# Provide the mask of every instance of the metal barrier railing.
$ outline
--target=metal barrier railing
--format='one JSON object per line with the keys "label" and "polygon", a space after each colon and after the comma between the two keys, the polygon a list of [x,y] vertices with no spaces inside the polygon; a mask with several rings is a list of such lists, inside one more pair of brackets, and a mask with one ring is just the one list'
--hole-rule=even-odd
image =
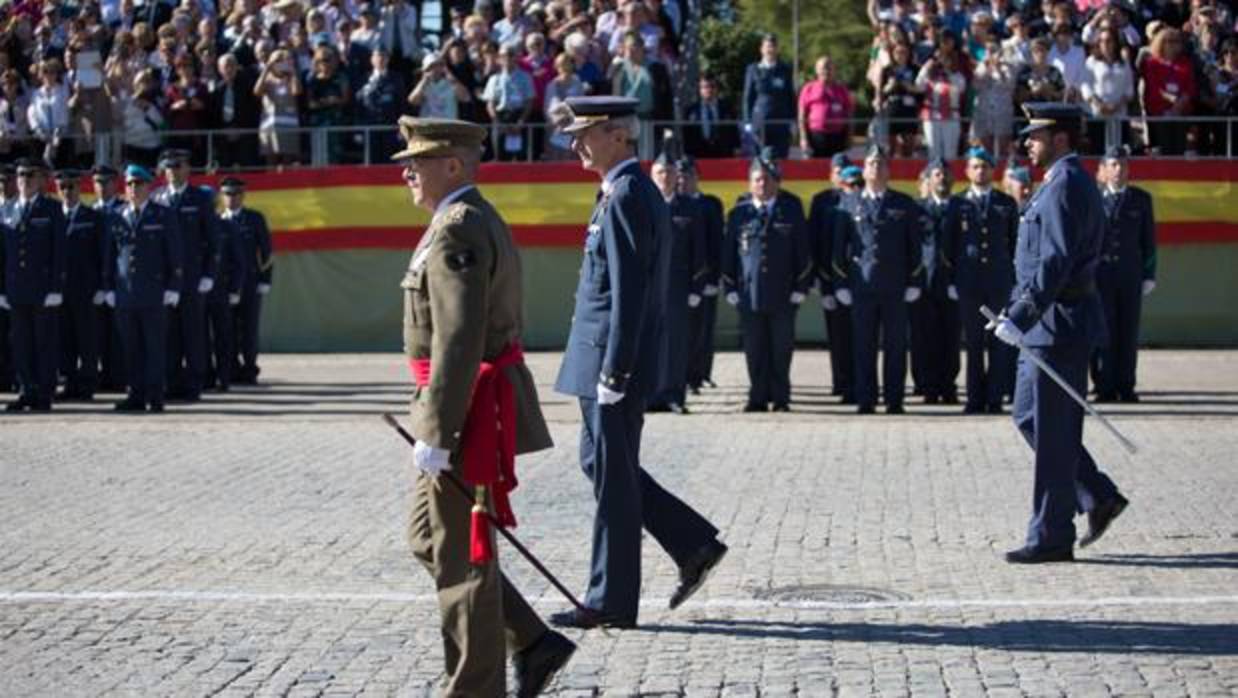
{"label": "metal barrier railing", "polygon": [[[23,154],[46,160],[55,166],[88,166],[95,163],[137,162],[154,165],[161,147],[184,147],[194,154],[194,167],[201,169],[242,170],[294,165],[311,167],[389,164],[391,155],[399,149],[397,128],[393,125],[350,125],[262,129],[233,129],[160,131],[157,142],[125,143],[120,132],[101,133],[91,137],[69,135],[48,143],[32,139],[0,141],[0,155],[8,159]],[[1137,144],[1136,155],[1182,155],[1184,146],[1194,143],[1205,148],[1191,157],[1231,159],[1238,155],[1238,117],[1155,118],[1150,116],[1087,121],[1091,135],[1103,134],[1104,143],[1090,142],[1085,151],[1097,155],[1110,145],[1123,142]],[[488,160],[523,162],[572,159],[566,138],[551,126],[540,123],[489,125]],[[765,142],[786,143],[789,157],[809,157],[800,151],[796,123],[790,120],[768,120],[764,124],[722,119],[709,125],[711,129],[728,130],[735,156],[752,156]],[[888,145],[894,127],[905,124],[918,137],[927,123],[919,119],[899,119],[880,116],[846,120],[849,145],[875,140]],[[673,135],[681,147],[692,128],[699,134],[700,122],[653,120],[642,122],[640,156],[654,158],[665,139]],[[956,153],[969,141],[966,119],[959,120]],[[1012,137],[1021,120],[1012,123]]]}

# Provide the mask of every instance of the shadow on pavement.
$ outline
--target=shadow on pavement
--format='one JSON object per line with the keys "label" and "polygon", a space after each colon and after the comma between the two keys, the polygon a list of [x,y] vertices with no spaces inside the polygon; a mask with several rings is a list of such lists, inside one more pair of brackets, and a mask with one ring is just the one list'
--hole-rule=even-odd
{"label": "shadow on pavement", "polygon": [[[1095,558],[1078,558],[1075,564],[1141,567],[1161,567],[1175,569],[1238,569],[1238,551],[1227,553],[1209,553],[1174,555],[1115,554]],[[1238,643],[1238,635],[1234,641]]]}
{"label": "shadow on pavement", "polygon": [[975,647],[1012,651],[1067,652],[1139,654],[1238,655],[1233,624],[1198,624],[1128,621],[1091,621],[1035,620],[1004,621],[976,626],[929,625],[925,624],[803,623],[737,619],[733,620],[705,620],[683,625],[641,625],[643,631],[769,639],[900,644],[907,645]]}

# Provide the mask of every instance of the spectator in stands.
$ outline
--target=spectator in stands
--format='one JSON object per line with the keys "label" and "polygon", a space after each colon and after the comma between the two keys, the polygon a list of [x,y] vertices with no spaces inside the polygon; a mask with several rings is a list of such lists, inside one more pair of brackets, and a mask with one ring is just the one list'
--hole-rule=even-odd
{"label": "spectator in stands", "polygon": [[853,98],[846,85],[836,80],[833,61],[829,56],[820,56],[814,67],[816,79],[804,84],[799,96],[798,115],[801,149],[816,158],[826,158],[847,149],[850,132],[850,121],[854,108]]}
{"label": "spectator in stands", "polygon": [[1031,41],[1031,61],[1021,68],[1016,82],[1015,99],[1016,113],[1022,113],[1021,106],[1024,102],[1061,101],[1065,93],[1066,87],[1060,71],[1048,62],[1050,43],[1047,38],[1039,37]]}
{"label": "spectator in stands", "polygon": [[1129,102],[1134,98],[1135,84],[1133,72],[1121,55],[1119,47],[1119,35],[1115,29],[1105,29],[1097,37],[1096,46],[1085,65],[1087,75],[1081,90],[1083,101],[1089,115],[1088,132],[1091,154],[1101,155],[1109,145],[1119,145],[1128,143],[1129,126],[1125,120]]}
{"label": "spectator in stands", "polygon": [[525,45],[525,36],[531,32],[531,22],[525,15],[521,0],[503,0],[504,17],[493,25],[493,37],[499,44],[501,48],[508,46],[518,49]]}
{"label": "spectator in stands", "polygon": [[770,33],[762,38],[759,60],[748,65],[745,73],[743,99],[743,121],[750,125],[761,140],[762,144],[773,149],[772,155],[776,159],[787,158],[790,143],[791,125],[795,117],[795,102],[796,92],[791,67],[780,59],[777,37]]}
{"label": "spectator in stands", "polygon": [[532,79],[534,90],[534,102],[530,112],[529,121],[534,127],[531,133],[533,140],[533,159],[539,158],[544,145],[545,133],[543,128],[545,112],[543,110],[547,85],[555,78],[556,72],[553,57],[547,53],[545,35],[537,30],[526,35],[525,40],[525,54],[518,59],[518,64]]}
{"label": "spectator in stands", "polygon": [[719,95],[716,81],[713,76],[707,73],[702,73],[698,82],[698,100],[687,107],[683,116],[687,122],[684,133],[686,153],[698,159],[707,158],[721,158],[734,156],[738,139],[734,123],[722,123],[735,120],[735,113],[729,101]]}
{"label": "spectator in stands", "polygon": [[994,28],[994,17],[986,11],[982,10],[972,15],[967,39],[966,51],[976,64],[982,63],[986,55],[990,41],[995,39]]}
{"label": "spectator in stands", "polygon": [[[193,57],[186,53],[181,53],[174,59],[175,79],[164,91],[164,101],[168,126],[173,131],[194,131],[204,129],[208,124],[208,90],[197,78]],[[205,152],[203,140],[198,136],[175,136],[170,143],[175,147],[195,153],[194,164],[199,165],[205,164],[201,159]]]}
{"label": "spectator in stands", "polygon": [[1194,67],[1189,56],[1184,51],[1183,34],[1178,30],[1171,27],[1163,29],[1153,37],[1150,47],[1150,54],[1142,65],[1144,112],[1153,119],[1149,124],[1149,141],[1153,149],[1160,155],[1181,155],[1186,148],[1186,124],[1180,121],[1158,121],[1157,118],[1180,119],[1194,114],[1194,103],[1198,96]]}
{"label": "spectator in stands", "polygon": [[360,5],[359,10],[360,25],[352,30],[351,37],[352,44],[372,51],[376,48],[379,48],[382,35],[379,24],[379,13],[372,3],[367,2]]}
{"label": "spectator in stands", "polygon": [[1002,41],[1002,60],[1012,66],[1016,73],[1020,70],[1022,66],[1031,61],[1031,41],[1026,20],[1020,14],[1013,14],[1005,21],[1010,36]]}
{"label": "spectator in stands", "polygon": [[496,132],[494,147],[500,160],[509,161],[527,156],[528,140],[526,127],[536,97],[531,77],[517,65],[517,48],[509,43],[498,49],[498,71],[489,77],[482,96],[491,122],[502,125]]}
{"label": "spectator in stands", "polygon": [[[312,72],[305,85],[307,107],[306,122],[309,127],[334,127],[346,125],[345,112],[351,107],[352,97],[347,78],[340,72],[338,55],[331,45],[325,43],[318,46],[314,53]],[[328,163],[334,164],[342,162],[345,134],[339,131],[332,131],[327,134],[328,150]]]}
{"label": "spectator in stands", "polygon": [[[458,81],[453,73],[447,70],[445,62],[438,54],[428,54],[423,58],[421,78],[407,98],[408,104],[417,109],[420,117],[455,119],[459,118],[460,104],[469,102],[472,98],[465,86]],[[394,118],[386,123],[394,123]]]}
{"label": "spectator in stands", "polygon": [[1076,42],[1074,29],[1069,24],[1057,24],[1053,30],[1054,41],[1048,56],[1050,63],[1059,70],[1063,78],[1066,89],[1064,97],[1065,101],[1076,101],[1080,99],[1081,89],[1086,77],[1085,63],[1086,55],[1082,47]]}
{"label": "spectator in stands", "polygon": [[[1217,101],[1216,113],[1220,116],[1238,119],[1238,38],[1230,37],[1223,42],[1220,51],[1220,60],[1216,69],[1210,76]],[[1229,123],[1228,127],[1215,145],[1214,153],[1231,157],[1238,156],[1238,120]]]}
{"label": "spectator in stands", "polygon": [[165,126],[164,116],[159,104],[161,93],[159,79],[153,69],[147,68],[135,76],[131,91],[124,99],[125,103],[123,114],[124,142],[123,150],[126,161],[134,163],[153,169],[157,160],[160,147],[160,132]]}
{"label": "spectator in stands", "polygon": [[550,115],[556,113],[556,108],[565,103],[566,98],[585,95],[585,85],[576,73],[576,67],[572,57],[567,52],[559,54],[555,60],[556,76],[546,88],[543,105],[543,112],[547,117],[547,128],[552,129],[545,152],[545,160],[567,160],[575,157],[571,149],[571,136],[562,132],[561,127],[552,127]]}
{"label": "spectator in stands", "polygon": [[62,80],[62,67],[59,59],[49,58],[39,64],[36,78],[40,86],[32,93],[27,110],[27,118],[36,153],[50,168],[55,169],[66,165],[72,149],[69,131],[69,90]]}
{"label": "spectator in stands", "polygon": [[977,66],[973,77],[974,103],[971,125],[971,139],[978,142],[1001,160],[1008,155],[1014,123],[1013,98],[1016,82],[1013,67],[1003,61],[1000,46],[996,39],[990,39],[984,58]]}
{"label": "spectator in stands", "polygon": [[[357,91],[355,100],[358,125],[389,126],[397,121],[402,112],[402,103],[405,92],[403,79],[391,71],[389,57],[380,46],[371,52],[371,71],[367,79]],[[385,163],[396,152],[397,134],[392,130],[370,131],[364,138],[364,146],[369,149],[363,161],[373,163]],[[423,61],[435,58],[435,54],[428,54]]]}
{"label": "spectator in stands", "polygon": [[641,135],[638,147],[638,156],[644,159],[651,159],[654,155],[653,131],[655,127],[650,121],[653,117],[655,88],[654,81],[646,64],[645,46],[640,36],[633,30],[628,30],[620,47],[620,52],[610,66],[612,85],[612,94],[636,99],[639,103],[636,108],[641,124]]}
{"label": "spectator in stands", "polygon": [[303,89],[290,54],[286,49],[278,49],[271,53],[255,85],[255,96],[262,100],[262,118],[259,136],[264,154],[271,165],[281,169],[284,165],[295,164],[300,160],[300,134],[296,129],[301,125],[297,103]]}
{"label": "spectator in stands", "polygon": [[[27,111],[28,105],[28,97],[20,75],[15,69],[9,68],[0,77],[0,87],[3,91],[0,95],[0,153],[9,163],[29,154],[29,145],[30,131]],[[0,341],[8,341],[1,337]]]}
{"label": "spectator in stands", "polygon": [[258,151],[258,139],[252,132],[259,124],[261,106],[254,94],[255,75],[252,70],[242,69],[235,55],[228,53],[217,59],[220,80],[208,97],[209,107],[208,120],[212,128],[225,129],[240,129],[252,133],[226,134],[214,136],[215,157],[222,168],[257,165],[255,156]]}
{"label": "spectator in stands", "polygon": [[462,38],[448,41],[445,53],[445,68],[464,89],[467,99],[457,100],[458,118],[483,124],[487,119],[484,107],[480,102],[480,95],[484,87],[485,81],[478,64],[474,63],[470,57],[468,45]]}
{"label": "spectator in stands", "polygon": [[573,61],[576,67],[576,73],[585,88],[586,94],[604,94],[608,89],[606,78],[601,66],[604,53],[595,41],[590,40],[584,31],[589,31],[587,23],[582,26],[583,31],[574,32],[568,35],[565,41],[564,51]]}
{"label": "spectator in stands", "polygon": [[1119,4],[1112,2],[1107,2],[1088,19],[1081,31],[1080,38],[1084,46],[1093,46],[1099,41],[1101,32],[1107,29],[1116,33],[1120,39],[1119,46],[1136,47],[1141,44],[1141,37],[1137,28],[1132,25],[1126,12]]}
{"label": "spectator in stands", "polygon": [[391,58],[391,64],[397,72],[409,71],[418,64],[421,55],[420,36],[417,10],[405,0],[386,0],[380,14],[379,28],[381,44]]}
{"label": "spectator in stands", "polygon": [[916,79],[916,85],[924,94],[921,110],[921,116],[924,141],[928,160],[941,159],[949,161],[957,157],[961,130],[961,101],[967,88],[967,79],[957,66],[957,53],[939,53],[922,67]]}
{"label": "spectator in stands", "polygon": [[916,141],[916,135],[920,128],[918,121],[920,114],[922,91],[916,82],[918,71],[911,61],[911,50],[906,42],[895,44],[892,55],[893,61],[882,70],[875,106],[878,112],[887,119],[891,147],[897,157],[911,157]]}

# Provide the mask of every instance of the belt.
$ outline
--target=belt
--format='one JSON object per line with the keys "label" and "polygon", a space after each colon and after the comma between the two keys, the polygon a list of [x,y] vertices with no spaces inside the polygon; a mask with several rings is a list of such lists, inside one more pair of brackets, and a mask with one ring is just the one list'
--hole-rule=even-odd
{"label": "belt", "polygon": [[1097,287],[1094,281],[1090,281],[1084,284],[1066,287],[1061,290],[1056,297],[1056,302],[1067,303],[1077,302],[1085,299],[1098,291]]}

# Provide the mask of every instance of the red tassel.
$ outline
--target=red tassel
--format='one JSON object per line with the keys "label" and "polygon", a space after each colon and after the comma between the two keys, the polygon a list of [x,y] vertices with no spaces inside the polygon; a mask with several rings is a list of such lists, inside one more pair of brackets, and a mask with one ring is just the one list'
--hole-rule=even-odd
{"label": "red tassel", "polygon": [[481,506],[473,506],[471,520],[470,562],[475,565],[482,565],[494,560],[494,551],[490,534],[489,522]]}

